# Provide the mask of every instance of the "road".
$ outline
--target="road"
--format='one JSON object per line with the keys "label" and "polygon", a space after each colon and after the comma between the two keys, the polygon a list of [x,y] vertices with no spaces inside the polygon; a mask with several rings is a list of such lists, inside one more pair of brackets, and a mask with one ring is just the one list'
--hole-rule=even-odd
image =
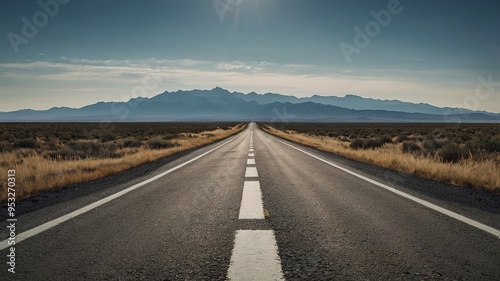
{"label": "road", "polygon": [[[254,123],[235,137],[205,147],[178,158],[138,178],[20,215],[16,221],[15,274],[8,272],[7,256],[10,252],[6,242],[8,235],[4,220],[1,234],[1,280],[302,280],[500,280],[500,208],[498,197],[477,203],[474,199],[485,195],[359,163],[277,139],[258,129]],[[475,197],[470,200],[461,196]]]}

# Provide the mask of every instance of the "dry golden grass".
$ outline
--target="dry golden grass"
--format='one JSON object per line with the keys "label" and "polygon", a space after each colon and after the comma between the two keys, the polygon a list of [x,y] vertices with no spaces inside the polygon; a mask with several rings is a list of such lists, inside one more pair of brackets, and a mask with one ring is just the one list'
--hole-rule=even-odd
{"label": "dry golden grass", "polygon": [[[89,158],[74,160],[61,160],[49,159],[32,150],[24,149],[12,152],[0,154],[0,168],[4,171],[0,176],[3,192],[7,189],[6,185],[7,179],[7,169],[14,169],[16,172],[16,198],[25,198],[44,191],[51,190],[82,182],[100,178],[118,172],[146,163],[151,162],[170,155],[217,141],[237,133],[246,128],[242,124],[227,130],[219,129],[211,131],[202,132],[198,134],[188,133],[182,133],[179,137],[172,140],[180,145],[169,148],[154,150],[148,149],[144,146],[139,148],[124,148],[118,153],[124,155],[119,158],[113,158],[97,159]],[[5,191],[0,194],[0,202],[6,202],[7,194]],[[21,160],[19,157],[20,154],[26,156]]]}
{"label": "dry golden grass", "polygon": [[402,153],[401,144],[384,144],[383,147],[376,149],[361,150],[351,149],[348,142],[342,142],[333,138],[312,136],[291,131],[284,132],[270,127],[264,127],[265,130],[275,135],[291,141],[325,151],[332,152],[353,159],[404,172],[416,174],[425,178],[447,182],[456,185],[485,189],[496,193],[500,193],[500,159],[495,160],[491,159],[478,161],[477,160],[467,159],[454,163],[443,163],[434,158],[429,158],[409,153]]}

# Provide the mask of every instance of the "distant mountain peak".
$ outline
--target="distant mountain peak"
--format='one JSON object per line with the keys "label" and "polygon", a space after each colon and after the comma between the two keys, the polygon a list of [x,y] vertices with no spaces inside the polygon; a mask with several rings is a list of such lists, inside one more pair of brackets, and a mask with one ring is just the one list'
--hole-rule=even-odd
{"label": "distant mountain peak", "polygon": [[228,90],[218,86],[217,86],[211,90],[209,91],[221,92],[230,93]]}
{"label": "distant mountain peak", "polygon": [[345,98],[358,99],[366,99],[362,97],[354,94],[347,94],[343,97]]}
{"label": "distant mountain peak", "polygon": [[55,110],[70,109],[76,109],[74,108],[62,106],[60,107],[53,107],[49,109],[51,110]]}

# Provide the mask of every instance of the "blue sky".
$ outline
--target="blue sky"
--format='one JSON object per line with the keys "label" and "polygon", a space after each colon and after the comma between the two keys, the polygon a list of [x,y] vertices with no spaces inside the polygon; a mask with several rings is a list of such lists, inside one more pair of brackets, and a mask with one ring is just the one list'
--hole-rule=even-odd
{"label": "blue sky", "polygon": [[[349,94],[384,99],[391,99],[500,112],[500,5],[497,1],[433,0],[412,1],[408,0],[371,1],[341,0],[176,0],[169,1],[151,0],[132,1],[128,0],[40,0],[49,6],[48,12],[36,1],[5,0],[0,13],[0,112],[24,108],[45,109],[55,106],[79,107],[100,101],[119,101],[138,96],[153,96],[166,90],[210,89],[218,85],[232,91],[267,93],[274,92],[299,96],[310,96],[314,94],[343,96]],[[355,51],[346,57],[341,44]],[[361,40],[356,28],[370,41]],[[27,21],[37,29],[23,28]],[[373,14],[381,15],[378,22]],[[220,7],[228,7],[224,13]]]}

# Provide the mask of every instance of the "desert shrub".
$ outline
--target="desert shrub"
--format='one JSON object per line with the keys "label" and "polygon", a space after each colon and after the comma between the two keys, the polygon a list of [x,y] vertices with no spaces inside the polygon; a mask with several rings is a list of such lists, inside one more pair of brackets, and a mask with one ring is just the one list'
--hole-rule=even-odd
{"label": "desert shrub", "polygon": [[375,137],[377,138],[361,139],[356,139],[351,141],[350,146],[351,148],[356,149],[361,149],[359,148],[366,149],[374,149],[380,147],[384,145],[384,139],[380,137]]}
{"label": "desert shrub", "polygon": [[48,151],[43,153],[42,156],[46,159],[58,160],[62,160],[66,158],[68,155],[68,151],[63,149],[59,149],[61,150],[53,151]]}
{"label": "desert shrub", "polygon": [[383,142],[382,138],[373,138],[371,139],[365,139],[363,142],[363,148],[366,149],[372,149],[377,148],[383,146],[384,142]]}
{"label": "desert shrub", "polygon": [[59,147],[57,150],[45,152],[44,155],[45,156],[52,159],[59,159],[63,160],[72,159],[85,159],[90,157],[95,158],[115,158],[120,157],[124,154],[117,152],[119,145],[112,142],[104,143],[93,141],[85,141],[81,140],[79,141],[74,141],[70,142],[64,147]]}
{"label": "desert shrub", "polygon": [[7,152],[12,150],[13,148],[12,144],[10,142],[6,141],[1,141],[0,144],[0,152]]}
{"label": "desert shrub", "polygon": [[18,140],[14,142],[14,148],[26,148],[35,149],[39,147],[39,146],[35,140],[31,139],[24,139],[22,140]]}
{"label": "desert shrub", "polygon": [[125,154],[122,152],[121,153],[117,152],[117,151],[119,147],[118,146],[116,143],[108,143],[104,145],[103,150],[104,148],[104,155],[103,153],[102,157],[117,158],[121,157]]}
{"label": "desert shrub", "polygon": [[392,138],[388,135],[384,135],[379,137],[378,137],[383,144],[388,143],[392,143]]}
{"label": "desert shrub", "polygon": [[461,159],[462,155],[462,151],[458,145],[454,143],[447,143],[438,151],[438,155],[443,162],[450,162],[454,163],[459,161]]}
{"label": "desert shrub", "polygon": [[176,138],[179,136],[176,134],[166,134],[162,136],[162,139],[165,140],[171,140]]}
{"label": "desert shrub", "polygon": [[58,139],[51,139],[47,141],[46,144],[48,148],[48,150],[55,150],[59,149],[61,145],[60,144],[60,143]]}
{"label": "desert shrub", "polygon": [[11,134],[9,132],[5,131],[1,136],[0,134],[0,141],[2,141],[13,142],[15,139],[15,137]]}
{"label": "desert shrub", "polygon": [[79,131],[74,131],[76,132],[71,132],[70,137],[71,135],[71,138],[75,140],[78,139],[85,139],[87,138],[87,134],[86,136],[85,132]]}
{"label": "desert shrub", "polygon": [[461,154],[463,158],[467,158],[472,157],[470,158],[474,159],[473,155],[476,154],[476,150],[469,144],[465,144],[461,150]]}
{"label": "desert shrub", "polygon": [[100,149],[99,144],[96,143],[91,141],[72,141],[67,144],[67,146],[76,151],[90,151]]}
{"label": "desert shrub", "polygon": [[157,139],[153,139],[146,142],[149,149],[162,149],[174,147],[179,145],[176,143],[171,143],[173,142]]}
{"label": "desert shrub", "polygon": [[107,133],[103,135],[102,135],[101,139],[100,137],[101,142],[107,142],[116,140],[117,138],[115,134]]}
{"label": "desert shrub", "polygon": [[496,152],[500,152],[500,136],[490,136],[489,138],[484,140],[482,143],[481,148],[491,153]]}
{"label": "desert shrub", "polygon": [[448,139],[436,139],[434,140],[435,148],[437,149],[442,148],[442,147],[450,142]]}
{"label": "desert shrub", "polygon": [[77,156],[81,158],[94,157],[100,157],[105,155],[105,152],[101,143],[90,141],[72,141],[67,144],[68,149],[64,149],[65,153],[61,153],[69,156]]}
{"label": "desert shrub", "polygon": [[414,135],[413,140],[421,141],[420,142],[424,140],[424,137],[420,136],[415,136]]}
{"label": "desert shrub", "polygon": [[66,141],[70,141],[71,139],[71,135],[67,132],[63,132],[61,133],[60,133],[58,137],[59,137],[60,140],[66,142]]}
{"label": "desert shrub", "polygon": [[468,134],[464,134],[460,136],[461,140],[465,142],[466,141],[472,140],[472,137]]}
{"label": "desert shrub", "polygon": [[397,138],[396,140],[398,143],[408,140],[408,137],[406,135],[402,134],[400,134]]}
{"label": "desert shrub", "polygon": [[354,149],[358,149],[363,147],[363,140],[358,138],[359,139],[356,139],[352,141],[351,140],[350,147]]}
{"label": "desert shrub", "polygon": [[142,141],[135,139],[128,139],[123,142],[123,146],[129,148],[137,148],[142,146]]}
{"label": "desert shrub", "polygon": [[435,141],[432,139],[425,139],[422,144],[423,146],[423,150],[430,155],[434,155],[437,149]]}
{"label": "desert shrub", "polygon": [[16,131],[12,133],[14,134],[13,135],[15,139],[22,139],[29,138],[30,136],[30,132],[22,131]]}
{"label": "desert shrub", "polygon": [[404,141],[402,144],[402,151],[405,153],[416,153],[420,151],[421,151],[421,147],[416,143],[413,141]]}

